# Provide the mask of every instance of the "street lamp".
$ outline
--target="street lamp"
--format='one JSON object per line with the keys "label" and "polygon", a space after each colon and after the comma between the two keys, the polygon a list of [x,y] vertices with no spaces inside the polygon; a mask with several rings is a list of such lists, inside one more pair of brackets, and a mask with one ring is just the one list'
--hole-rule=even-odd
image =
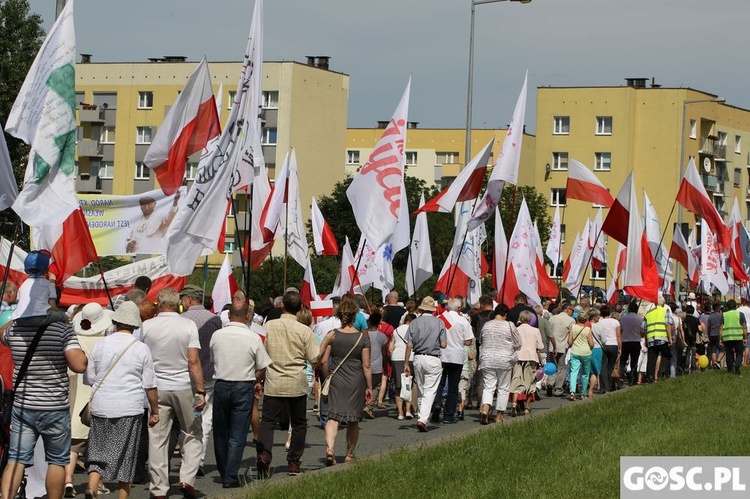
{"label": "street lamp", "polygon": [[475,9],[477,5],[502,2],[507,1],[516,2],[524,4],[530,3],[533,0],[471,0],[471,13],[470,32],[469,55],[468,81],[467,100],[465,158],[464,165],[468,164],[471,157],[471,138],[472,116],[473,82],[474,35],[475,31]]}
{"label": "street lamp", "polygon": [[[686,115],[686,109],[688,105],[702,103],[709,103],[713,102],[718,103],[723,103],[727,100],[721,97],[717,97],[712,99],[687,100],[683,100],[682,113],[681,140],[678,186],[684,175],[684,163],[685,141]],[[675,299],[679,299],[680,283],[680,269],[679,265],[675,265]],[[681,232],[682,230],[682,215],[683,209],[682,205],[678,203],[677,224]]]}

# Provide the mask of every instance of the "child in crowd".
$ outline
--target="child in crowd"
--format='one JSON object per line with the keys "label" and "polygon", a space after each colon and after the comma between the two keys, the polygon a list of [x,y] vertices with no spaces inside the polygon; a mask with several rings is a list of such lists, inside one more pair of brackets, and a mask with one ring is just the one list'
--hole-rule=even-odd
{"label": "child in crowd", "polygon": [[25,272],[29,277],[20,287],[18,293],[18,305],[11,318],[20,325],[33,326],[41,326],[58,321],[66,322],[65,313],[59,310],[56,304],[57,295],[54,285],[45,277],[49,267],[49,254],[45,251],[35,251],[28,252],[24,262]]}

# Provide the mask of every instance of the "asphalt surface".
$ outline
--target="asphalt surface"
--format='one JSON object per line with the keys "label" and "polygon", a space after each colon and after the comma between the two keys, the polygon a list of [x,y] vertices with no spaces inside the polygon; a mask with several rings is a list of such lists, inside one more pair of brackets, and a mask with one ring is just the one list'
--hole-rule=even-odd
{"label": "asphalt surface", "polygon": [[[357,459],[374,458],[400,448],[428,446],[476,431],[481,431],[495,427],[494,423],[487,426],[480,425],[478,408],[467,410],[464,421],[448,425],[430,423],[429,433],[419,433],[416,428],[416,420],[396,420],[397,412],[393,403],[387,403],[385,409],[374,409],[375,419],[365,419],[360,425],[360,437],[356,453]],[[257,474],[255,470],[255,451],[252,442],[252,434],[249,434],[241,468],[241,479],[249,486],[237,489],[223,489],[215,465],[212,440],[206,456],[205,476],[196,478],[195,487],[199,497],[246,497],[252,495],[253,484],[257,482]],[[312,411],[312,400],[308,404],[308,428],[305,452],[302,459],[302,469],[307,474],[325,470],[344,469],[345,439],[345,429],[341,429],[336,442],[337,466],[326,468],[324,463],[325,451],[324,433]],[[564,398],[544,396],[534,404],[531,415],[512,418],[506,413],[504,425],[514,424],[530,417],[539,417],[555,409],[573,404],[586,403],[580,401],[572,402]],[[271,482],[295,479],[287,476],[286,452],[284,448],[287,432],[278,429],[275,433],[275,440]],[[167,497],[181,497],[178,472],[180,459],[175,457],[171,459],[170,474],[171,488]],[[133,484],[131,496],[137,499],[149,499],[148,484]],[[87,479],[85,473],[77,472],[75,478],[76,487],[80,499]],[[113,493],[99,497],[116,498],[116,484],[107,484]]]}

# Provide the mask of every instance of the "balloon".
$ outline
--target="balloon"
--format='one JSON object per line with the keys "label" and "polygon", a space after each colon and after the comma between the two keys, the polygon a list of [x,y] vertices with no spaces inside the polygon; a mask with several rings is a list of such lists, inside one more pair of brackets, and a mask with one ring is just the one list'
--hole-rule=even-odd
{"label": "balloon", "polygon": [[1,313],[0,314],[0,326],[2,326],[9,322],[10,322],[12,314],[13,314],[13,310],[7,310]]}
{"label": "balloon", "polygon": [[556,364],[551,362],[547,362],[545,365],[544,369],[544,373],[549,376],[556,374],[557,370]]}
{"label": "balloon", "polygon": [[544,375],[544,371],[543,368],[539,367],[536,372],[536,381],[541,381]]}
{"label": "balloon", "polygon": [[698,359],[697,363],[699,368],[704,368],[708,367],[709,363],[709,358],[705,355],[701,355]]}

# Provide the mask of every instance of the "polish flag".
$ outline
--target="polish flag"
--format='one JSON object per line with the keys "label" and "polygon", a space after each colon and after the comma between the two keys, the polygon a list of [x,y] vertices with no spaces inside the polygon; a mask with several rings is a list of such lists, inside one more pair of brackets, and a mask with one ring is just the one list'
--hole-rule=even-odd
{"label": "polish flag", "polygon": [[610,305],[615,306],[618,301],[618,297],[616,292],[617,288],[617,280],[612,278],[606,292],[605,298]]}
{"label": "polish flag", "polygon": [[502,148],[499,154],[497,162],[488,181],[484,195],[476,207],[468,224],[470,231],[486,221],[492,214],[494,209],[499,203],[505,183],[517,184],[523,137],[523,132],[525,124],[525,113],[527,93],[528,70],[525,75],[524,82],[515,107],[513,117],[505,136]]}
{"label": "polish flag", "polygon": [[679,225],[676,224],[669,253],[669,257],[674,259],[682,265],[688,274],[690,270],[688,257],[689,253],[689,248],[680,229]]}
{"label": "polish flag", "polygon": [[356,265],[349,241],[348,236],[345,236],[345,242],[342,251],[341,269],[334,289],[329,296],[342,296],[348,293],[361,293],[363,290],[360,282]]}
{"label": "polish flag", "polygon": [[470,282],[470,277],[454,262],[452,254],[449,254],[442,268],[435,286],[434,290],[442,292],[445,296],[452,297],[456,295],[466,295]]}
{"label": "polish flag", "polygon": [[498,295],[494,297],[495,301],[500,302],[502,298],[500,294],[504,284],[507,261],[508,243],[499,209],[496,206],[495,213],[494,240],[493,271],[492,274],[492,281],[493,285],[498,291]]}
{"label": "polish flag", "polygon": [[536,220],[534,222],[534,242],[536,258],[536,274],[538,282],[538,293],[540,297],[550,297],[557,296],[559,290],[553,279],[548,274],[544,262],[544,256],[542,250],[540,237]]}
{"label": "polish flag", "polygon": [[25,272],[24,262],[27,255],[27,252],[13,244],[13,254],[9,270],[6,266],[11,247],[11,242],[4,238],[0,237],[0,279],[3,279],[6,271],[9,271],[8,280],[19,286],[29,277]]}
{"label": "polish flag", "polygon": [[560,263],[561,259],[561,224],[560,211],[559,206],[556,207],[553,223],[550,229],[548,242],[545,254],[551,261],[554,269]]}
{"label": "polish flag", "polygon": [[712,202],[705,189],[695,165],[694,159],[692,157],[689,162],[680,186],[677,196],[677,202],[700,218],[706,222],[715,235],[717,244],[720,249],[729,248],[731,243],[729,234],[721,216]]}
{"label": "polish flag", "polygon": [[531,219],[527,204],[524,197],[521,204],[517,218],[515,227],[510,239],[508,253],[508,270],[504,284],[503,303],[509,304],[514,302],[515,296],[520,292],[525,294],[530,304],[537,305],[542,303],[538,292],[537,263],[537,256],[535,244],[534,225]]}
{"label": "polish flag", "polygon": [[688,279],[691,283],[691,287],[693,288],[697,287],[700,276],[700,272],[701,256],[702,250],[701,246],[696,244],[696,227],[693,227],[688,239],[688,246],[689,250],[688,255]]}
{"label": "polish flag", "polygon": [[90,263],[95,263],[100,261],[90,234],[85,216],[80,206],[60,225],[46,225],[32,230],[32,236],[35,248],[49,251],[53,257],[50,266],[50,272],[55,275],[57,283],[62,283],[81,269]]}
{"label": "polish flag", "polygon": [[473,200],[478,197],[486,174],[487,164],[489,160],[494,140],[494,136],[488,143],[461,171],[454,181],[436,196],[426,203],[412,214],[415,215],[424,212],[440,212],[447,213],[452,211],[456,202]]}
{"label": "polish flag", "polygon": [[339,250],[337,242],[333,233],[329,225],[324,218],[314,197],[312,197],[311,220],[313,236],[313,240],[316,254],[319,255],[335,256],[339,254]]}
{"label": "polish flag", "polygon": [[[143,275],[151,278],[152,286],[146,298],[151,301],[156,301],[158,292],[165,288],[180,289],[185,285],[187,278],[174,275],[170,273],[166,257],[162,255],[157,257],[139,261],[105,272],[104,279],[112,297],[126,293],[133,289],[133,284],[137,277]],[[80,278],[72,276],[63,283],[60,299],[60,304],[65,306],[95,302],[103,306],[109,306],[109,301],[101,274],[86,278]]]}
{"label": "polish flag", "polygon": [[329,317],[333,315],[333,301],[329,299],[325,300],[314,300],[310,302],[310,309],[312,314],[314,318],[325,317]]}
{"label": "polish flag", "polygon": [[607,207],[611,207],[614,201],[610,193],[593,172],[588,169],[585,165],[571,157],[568,167],[568,176],[566,186],[566,198],[580,200]]}
{"label": "polish flag", "polygon": [[729,262],[733,272],[733,279],[742,283],[746,282],[750,279],[743,266],[743,254],[740,235],[744,228],[741,221],[741,216],[737,198],[735,196],[728,227],[731,236],[731,240]]}
{"label": "polish flag", "polygon": [[[252,181],[251,210],[251,236],[243,249],[246,261],[249,261],[251,269],[257,270],[271,252],[274,242],[266,243],[264,240],[261,228],[261,221],[262,211],[271,195],[272,189],[265,166],[258,169],[258,173],[254,177]],[[247,248],[249,248],[250,258],[247,257]]]}
{"label": "polish flag", "polygon": [[628,241],[628,232],[630,212],[634,207],[630,206],[630,192],[633,187],[633,174],[631,171],[616,198],[611,205],[608,214],[603,223],[602,227],[602,231],[620,243],[627,245]]}
{"label": "polish flag", "polygon": [[589,247],[592,251],[591,266],[596,272],[600,271],[607,262],[606,242],[604,237],[601,233],[601,228],[603,224],[602,219],[602,208],[599,208],[593,224],[592,229],[589,234]]}
{"label": "polish flag", "polygon": [[317,293],[312,271],[311,263],[310,259],[308,259],[300,292],[300,297],[303,304],[309,309],[311,302],[319,300]]}
{"label": "polish flag", "polygon": [[627,243],[627,262],[624,277],[624,290],[632,296],[655,303],[657,302],[659,291],[659,274],[643,228],[637,205],[635,192],[631,173],[629,177],[630,188],[628,205],[630,214]]}
{"label": "polish flag", "polygon": [[582,275],[585,267],[591,255],[591,250],[589,246],[589,235],[591,231],[591,221],[587,219],[584,229],[579,238],[571,253],[564,269],[563,276],[564,285],[572,294],[577,295],[581,287],[584,276]]}
{"label": "polish flag", "polygon": [[220,135],[221,129],[207,61],[204,58],[190,77],[185,86],[169,110],[157,132],[144,158],[144,163],[155,171],[158,182],[166,195],[173,195],[182,184],[187,160],[189,156],[205,148],[208,141]]}
{"label": "polish flag", "polygon": [[287,152],[281,168],[277,175],[270,195],[263,209],[261,216],[261,229],[264,243],[269,243],[274,239],[284,211],[284,205],[287,201],[287,197],[290,154]]}
{"label": "polish flag", "polygon": [[229,254],[225,254],[225,258],[219,271],[212,291],[213,307],[212,312],[217,313],[221,312],[226,304],[231,304],[234,293],[240,289],[233,274]]}

